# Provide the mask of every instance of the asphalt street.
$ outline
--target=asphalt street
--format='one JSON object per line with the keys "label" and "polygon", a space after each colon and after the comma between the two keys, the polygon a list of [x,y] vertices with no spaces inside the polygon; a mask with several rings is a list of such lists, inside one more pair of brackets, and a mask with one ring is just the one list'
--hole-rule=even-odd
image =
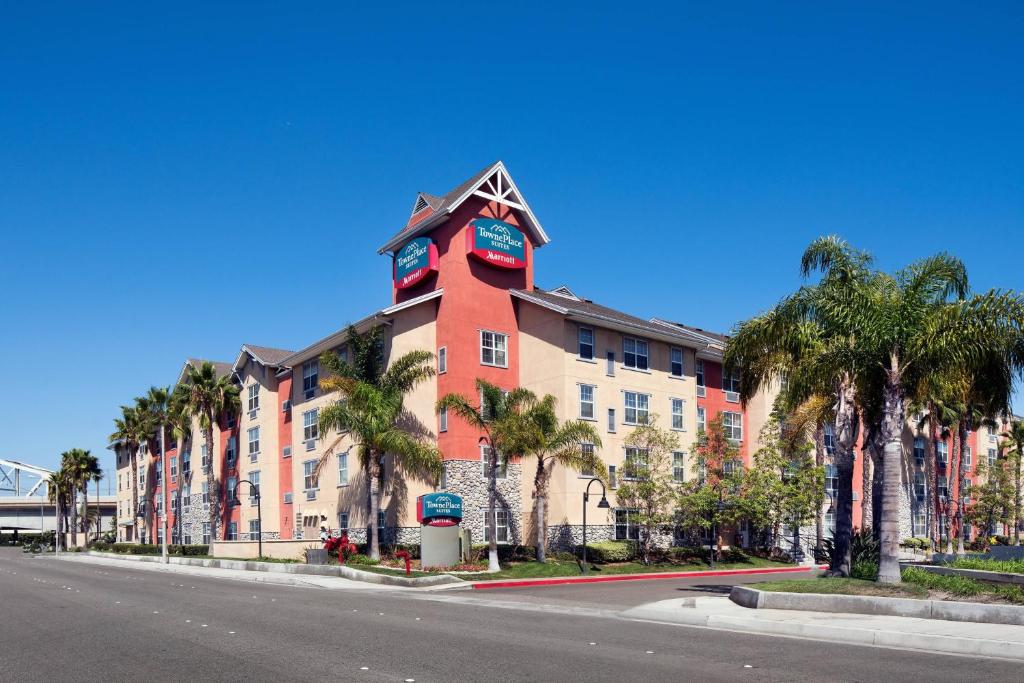
{"label": "asphalt street", "polygon": [[[312,680],[450,682],[455,681],[767,681],[1020,680],[1020,663],[919,653],[629,621],[614,616],[623,606],[649,596],[628,591],[703,591],[698,582],[674,581],[492,591],[416,592],[325,589],[259,584],[29,557],[16,549],[0,548],[0,681],[158,681],[205,680],[228,681]],[[585,589],[585,599],[573,601],[568,590]],[[602,589],[615,599],[602,603],[597,597]]]}

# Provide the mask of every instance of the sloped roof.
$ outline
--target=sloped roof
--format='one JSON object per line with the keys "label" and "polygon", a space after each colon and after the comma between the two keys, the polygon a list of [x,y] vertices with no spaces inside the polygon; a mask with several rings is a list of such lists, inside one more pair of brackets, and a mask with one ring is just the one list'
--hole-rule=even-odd
{"label": "sloped roof", "polygon": [[185,378],[187,367],[198,367],[207,362],[211,363],[214,367],[215,373],[218,378],[232,375],[234,371],[232,364],[230,363],[218,361],[209,361],[204,359],[190,358],[185,361],[177,381],[181,383]]}
{"label": "sloped roof", "polygon": [[689,346],[703,348],[712,340],[685,327],[662,323],[656,320],[646,320],[571,294],[571,290],[563,286],[553,291],[545,291],[540,289],[528,290],[513,289],[509,291],[515,297],[541,305],[569,316],[591,321],[595,324],[601,324],[630,330],[637,334],[642,335],[670,338]]}
{"label": "sloped roof", "polygon": [[[525,219],[525,227],[537,245],[549,243],[549,239],[516,187],[502,161],[498,160],[477,172],[465,181],[440,197],[420,191],[416,197],[423,199],[432,212],[415,222],[408,224],[379,249],[379,253],[396,250],[403,242],[425,233],[435,226],[459,206],[492,176],[499,172],[506,179],[517,196],[516,203],[520,205]],[[413,216],[424,210],[416,211],[419,201],[414,204]]]}
{"label": "sloped roof", "polygon": [[266,366],[275,367],[280,367],[285,359],[294,354],[294,351],[280,349],[269,347],[265,347],[248,344],[244,344],[241,349],[239,356],[232,370],[239,370],[245,361],[244,357],[247,353],[255,357],[257,361]]}

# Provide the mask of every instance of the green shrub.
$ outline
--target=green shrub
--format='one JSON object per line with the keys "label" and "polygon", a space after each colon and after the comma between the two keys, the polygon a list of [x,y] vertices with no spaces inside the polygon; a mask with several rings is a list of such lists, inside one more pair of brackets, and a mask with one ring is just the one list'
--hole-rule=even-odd
{"label": "green shrub", "polygon": [[379,560],[374,559],[362,554],[356,554],[349,558],[347,564],[354,565],[365,565],[370,566],[379,564]]}
{"label": "green shrub", "polygon": [[862,559],[852,565],[851,572],[851,578],[873,581],[877,579],[878,573],[878,564],[869,560]]}
{"label": "green shrub", "polygon": [[177,550],[173,554],[189,557],[187,556],[207,556],[209,553],[209,545],[199,544],[193,544],[191,545],[172,546]]}
{"label": "green shrub", "polygon": [[694,546],[678,546],[669,548],[667,552],[668,559],[678,562],[686,562],[694,560],[705,560],[708,556],[708,552],[702,548]]}
{"label": "green shrub", "polygon": [[[518,545],[507,545],[498,545],[498,557],[500,562],[521,561],[526,561],[536,559],[536,549],[534,546]],[[474,544],[471,548],[470,557],[471,561],[477,562],[487,559],[489,544]]]}
{"label": "green shrub", "polygon": [[628,562],[636,557],[636,544],[630,541],[605,541],[587,545],[587,557],[588,561],[596,564],[615,562]]}

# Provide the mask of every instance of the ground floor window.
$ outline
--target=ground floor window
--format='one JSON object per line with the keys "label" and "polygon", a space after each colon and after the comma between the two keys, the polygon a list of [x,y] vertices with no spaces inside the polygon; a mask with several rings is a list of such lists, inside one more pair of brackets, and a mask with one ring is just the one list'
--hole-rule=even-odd
{"label": "ground floor window", "polygon": [[192,543],[192,538],[191,533],[186,531],[183,535],[183,544],[186,545],[191,545]]}
{"label": "ground floor window", "polygon": [[204,522],[202,525],[202,544],[206,545],[210,544],[211,538],[211,526],[209,522]]}
{"label": "ground floor window", "polygon": [[927,508],[923,505],[918,505],[914,511],[913,518],[913,529],[912,534],[916,537],[928,536],[928,521]]}
{"label": "ground floor window", "polygon": [[259,540],[260,536],[260,520],[250,520],[248,524],[249,530],[249,540]]}
{"label": "ground floor window", "polygon": [[496,508],[498,509],[488,511],[484,516],[484,542],[489,543],[491,539],[490,534],[489,523],[490,519],[489,515],[493,515],[496,533],[496,542],[500,544],[509,543],[508,512],[507,508]]}
{"label": "ground floor window", "polygon": [[636,523],[637,510],[633,509],[619,508],[615,510],[615,540],[639,540],[639,528]]}
{"label": "ground floor window", "polygon": [[830,508],[825,512],[824,519],[824,536],[827,538],[834,538],[836,527],[836,516],[834,508]]}
{"label": "ground floor window", "polygon": [[349,514],[346,510],[346,512],[338,512],[338,522],[339,532],[342,534],[347,534],[349,527]]}
{"label": "ground floor window", "polygon": [[233,541],[238,539],[238,526],[237,522],[230,522],[228,525],[227,537],[226,540]]}

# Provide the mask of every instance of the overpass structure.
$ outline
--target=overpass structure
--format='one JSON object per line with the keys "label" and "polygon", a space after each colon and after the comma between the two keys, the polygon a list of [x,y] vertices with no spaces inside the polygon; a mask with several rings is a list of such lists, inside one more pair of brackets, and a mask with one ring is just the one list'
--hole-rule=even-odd
{"label": "overpass structure", "polygon": [[[8,459],[0,459],[0,531],[11,531],[15,530],[28,532],[53,531],[57,528],[55,506],[48,501],[48,480],[52,470]],[[101,529],[105,531],[110,527],[110,521],[116,513],[116,496],[108,495],[89,499],[89,509],[96,509],[97,503],[101,517]]]}

